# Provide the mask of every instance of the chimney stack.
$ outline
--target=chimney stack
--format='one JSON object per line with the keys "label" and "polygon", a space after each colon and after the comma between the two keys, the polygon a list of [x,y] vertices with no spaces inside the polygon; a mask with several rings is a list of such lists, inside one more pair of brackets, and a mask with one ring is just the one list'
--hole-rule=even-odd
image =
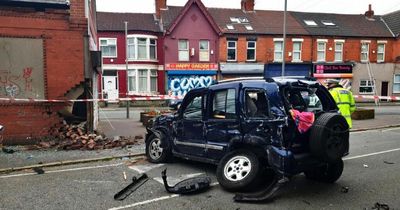
{"label": "chimney stack", "polygon": [[163,8],[163,10],[167,9],[167,0],[155,0],[155,8],[156,18],[159,19],[161,18],[161,11]]}
{"label": "chimney stack", "polygon": [[374,10],[373,12],[372,7],[370,3],[369,6],[369,10],[365,12],[365,16],[369,19],[373,19],[374,15]]}
{"label": "chimney stack", "polygon": [[241,7],[242,11],[247,12],[254,12],[254,4],[255,6],[254,0],[241,0]]}

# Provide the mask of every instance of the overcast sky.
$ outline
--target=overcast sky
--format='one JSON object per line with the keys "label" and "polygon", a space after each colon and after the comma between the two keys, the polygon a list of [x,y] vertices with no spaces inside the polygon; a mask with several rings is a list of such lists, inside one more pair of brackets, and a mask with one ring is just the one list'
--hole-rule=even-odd
{"label": "overcast sky", "polygon": [[[386,14],[400,9],[400,0],[287,0],[288,6],[288,10],[293,11],[318,12],[329,13],[363,14],[368,8],[368,4],[372,4],[372,8],[378,16],[379,15]],[[97,11],[123,12],[144,13],[150,13],[154,12],[154,0],[97,0]],[[283,10],[284,6],[284,0],[255,0],[255,9],[268,10]],[[240,0],[201,0],[208,7],[240,8]],[[188,1],[186,0],[167,0],[167,5],[182,6]]]}

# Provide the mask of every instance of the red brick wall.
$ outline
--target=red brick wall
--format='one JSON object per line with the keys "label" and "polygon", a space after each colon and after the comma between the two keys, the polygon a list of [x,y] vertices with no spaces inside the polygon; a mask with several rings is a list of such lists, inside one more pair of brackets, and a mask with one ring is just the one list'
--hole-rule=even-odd
{"label": "red brick wall", "polygon": [[[67,92],[77,86],[80,82],[84,81],[84,35],[87,29],[86,20],[84,17],[84,1],[80,0],[71,0],[71,16],[68,11],[56,10],[41,12],[36,12],[30,9],[14,9],[13,11],[0,9],[0,37],[28,37],[42,38],[44,41],[44,60],[45,94],[48,99],[62,99]],[[63,106],[58,104],[28,103],[4,102],[0,102],[0,123],[6,127],[5,136],[5,140],[9,142],[28,142],[32,139],[43,137],[48,135],[51,128],[60,124],[62,119],[56,114]]]}

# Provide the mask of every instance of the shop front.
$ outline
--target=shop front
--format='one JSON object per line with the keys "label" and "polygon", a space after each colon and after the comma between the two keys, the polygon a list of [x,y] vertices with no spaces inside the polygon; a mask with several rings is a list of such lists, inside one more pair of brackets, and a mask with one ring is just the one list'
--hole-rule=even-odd
{"label": "shop front", "polygon": [[220,74],[220,79],[230,79],[244,77],[262,77],[264,72],[264,64],[259,64],[255,63],[253,64],[249,64],[225,63],[221,63],[220,66],[220,70],[221,76]]}
{"label": "shop front", "polygon": [[326,85],[326,81],[329,79],[336,79],[340,80],[340,84],[344,87],[348,89],[351,89],[353,76],[353,65],[352,63],[340,64],[335,64],[315,63],[313,69],[313,77],[317,78],[321,83],[322,84]]}
{"label": "shop front", "polygon": [[[310,63],[286,63],[285,66],[285,76],[302,76],[307,77],[311,76],[312,70],[312,64]],[[265,64],[264,73],[264,77],[268,78],[269,77],[277,77],[282,76],[282,63],[268,63],[270,64]]]}
{"label": "shop front", "polygon": [[167,86],[168,94],[174,96],[183,96],[189,91],[196,88],[207,87],[214,83],[215,83],[217,73],[218,65],[214,63],[169,63],[171,64],[166,64],[165,69],[167,73]]}

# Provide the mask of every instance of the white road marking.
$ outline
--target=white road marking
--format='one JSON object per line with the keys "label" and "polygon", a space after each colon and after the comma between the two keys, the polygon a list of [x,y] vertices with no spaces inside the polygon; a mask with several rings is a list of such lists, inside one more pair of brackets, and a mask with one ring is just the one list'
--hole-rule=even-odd
{"label": "white road marking", "polygon": [[162,166],[165,164],[144,164],[142,165],[137,165],[129,166],[130,169],[134,170],[139,173],[145,173],[155,168],[157,168]]}
{"label": "white road marking", "polygon": [[[167,176],[168,177],[167,180],[169,185],[174,185],[183,180],[186,179],[199,176],[205,173],[193,173],[195,174],[190,174],[180,175],[179,177]],[[163,182],[162,177],[154,177],[153,179],[158,182],[162,184],[163,184]]]}
{"label": "white road marking", "polygon": [[94,184],[99,183],[104,183],[111,184],[116,182],[113,181],[104,181],[98,180],[100,181],[94,180],[73,180],[73,182],[86,183],[96,183]]}
{"label": "white road marking", "polygon": [[400,148],[396,148],[396,149],[387,150],[378,152],[372,153],[361,155],[351,157],[343,158],[343,160],[347,160],[356,159],[364,157],[372,156],[382,154],[396,151],[400,151]]}
{"label": "white road marking", "polygon": [[382,130],[382,132],[392,131],[393,130],[399,130],[400,128],[396,127],[398,128],[391,128]]}
{"label": "white road marking", "polygon": [[[118,164],[103,165],[93,166],[83,167],[75,168],[65,169],[49,171],[45,171],[44,175],[45,174],[56,173],[64,172],[77,171],[82,170],[95,169],[100,168],[113,167],[125,164],[123,163],[116,163]],[[23,174],[18,174],[10,175],[0,176],[0,178],[5,178],[18,177],[32,175],[37,175],[37,173],[21,173]]]}
{"label": "white road marking", "polygon": [[[170,199],[172,198],[179,197],[182,195],[178,194],[174,194],[172,195],[159,197],[159,198],[152,199],[139,202],[131,204],[125,206],[121,206],[108,209],[109,210],[118,210],[122,209],[131,208],[136,206],[143,205],[159,201],[164,200]],[[210,186],[215,186],[219,184],[218,182],[214,182],[216,183],[211,183]]]}

